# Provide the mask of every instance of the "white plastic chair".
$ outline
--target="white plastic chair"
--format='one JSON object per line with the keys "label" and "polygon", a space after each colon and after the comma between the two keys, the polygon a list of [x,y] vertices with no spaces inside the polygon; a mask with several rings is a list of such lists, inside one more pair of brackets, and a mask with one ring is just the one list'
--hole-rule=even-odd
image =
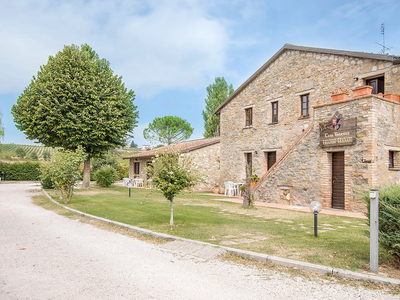
{"label": "white plastic chair", "polygon": [[137,187],[140,187],[138,186],[143,187],[144,179],[140,178],[136,179],[137,181]]}
{"label": "white plastic chair", "polygon": [[235,192],[236,188],[235,190],[234,182],[230,181],[226,181],[228,182],[224,182],[225,190],[225,195],[228,195],[230,197],[235,196]]}

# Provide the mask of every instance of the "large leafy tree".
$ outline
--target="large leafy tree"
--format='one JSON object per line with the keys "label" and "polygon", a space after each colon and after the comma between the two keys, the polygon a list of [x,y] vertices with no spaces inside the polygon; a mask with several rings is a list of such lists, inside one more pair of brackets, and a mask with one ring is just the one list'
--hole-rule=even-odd
{"label": "large leafy tree", "polygon": [[148,128],[144,129],[143,134],[144,138],[150,140],[158,142],[169,145],[169,144],[182,141],[190,138],[191,134],[193,133],[193,129],[188,121],[176,116],[165,116],[160,118],[156,118],[149,124]]}
{"label": "large leafy tree", "polygon": [[34,139],[46,146],[61,147],[72,151],[82,146],[87,155],[84,165],[84,188],[88,188],[90,181],[90,158],[106,153],[110,149],[126,145],[125,137],[131,133],[137,122],[138,113],[133,103],[135,96],[133,91],[125,88],[122,78],[114,74],[107,60],[99,58],[96,52],[86,44],[80,47],[75,45],[67,46],[54,56],[50,56],[46,65],[41,66],[39,71],[17,100],[17,104],[12,107],[12,112],[17,128],[25,133],[29,139]]}
{"label": "large leafy tree", "polygon": [[215,82],[211,84],[206,88],[207,92],[207,97],[205,100],[206,105],[204,110],[202,112],[204,123],[204,137],[206,138],[220,136],[220,117],[214,114],[215,109],[235,91],[232,84],[228,85],[224,77],[216,77]]}

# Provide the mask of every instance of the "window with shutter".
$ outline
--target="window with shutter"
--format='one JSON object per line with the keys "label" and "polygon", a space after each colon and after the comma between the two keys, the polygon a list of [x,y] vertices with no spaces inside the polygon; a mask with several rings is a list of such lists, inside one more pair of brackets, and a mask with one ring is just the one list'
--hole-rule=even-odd
{"label": "window with shutter", "polygon": [[251,127],[252,125],[252,107],[248,108],[246,108],[245,111],[245,127]]}

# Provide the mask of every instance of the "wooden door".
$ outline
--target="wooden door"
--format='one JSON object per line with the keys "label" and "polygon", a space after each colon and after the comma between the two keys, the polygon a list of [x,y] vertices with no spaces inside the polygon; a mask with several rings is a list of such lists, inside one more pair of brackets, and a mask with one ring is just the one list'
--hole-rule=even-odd
{"label": "wooden door", "polygon": [[273,165],[274,163],[275,165],[276,159],[276,152],[268,152],[267,157],[267,163],[268,171]]}
{"label": "wooden door", "polygon": [[345,178],[344,173],[344,152],[333,152],[332,155],[332,208],[341,209],[345,209],[345,205],[344,200],[345,196],[344,191],[345,186],[344,182]]}
{"label": "wooden door", "polygon": [[373,87],[372,92],[372,94],[384,93],[384,78],[383,76],[381,77],[375,78],[367,80],[366,79],[366,84],[371,86]]}

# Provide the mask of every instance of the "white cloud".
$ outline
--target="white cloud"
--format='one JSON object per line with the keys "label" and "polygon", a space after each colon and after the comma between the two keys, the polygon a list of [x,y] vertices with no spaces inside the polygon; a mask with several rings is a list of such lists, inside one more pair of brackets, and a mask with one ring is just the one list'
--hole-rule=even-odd
{"label": "white cloud", "polygon": [[93,0],[57,1],[45,0],[32,2],[27,0],[15,0],[1,2],[0,33],[2,37],[0,41],[0,93],[20,91],[28,84],[31,77],[39,70],[39,66],[46,63],[49,55],[54,55],[63,48],[63,45],[88,43],[100,56],[108,59],[116,73],[123,76],[126,85],[142,95],[152,95],[166,89],[177,88],[191,89],[204,87],[209,80],[211,74],[219,73],[223,74],[226,61],[226,54],[230,41],[227,30],[223,23],[209,16],[200,1],[118,1],[97,1]]}

